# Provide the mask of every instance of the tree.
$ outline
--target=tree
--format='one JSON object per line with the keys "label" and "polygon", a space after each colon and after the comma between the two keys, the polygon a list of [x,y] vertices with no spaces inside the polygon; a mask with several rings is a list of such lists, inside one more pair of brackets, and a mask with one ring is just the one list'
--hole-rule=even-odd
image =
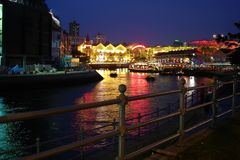
{"label": "tree", "polygon": [[[230,53],[229,52],[228,57],[229,59],[231,64],[237,66],[239,66],[240,64],[240,47],[237,48]],[[239,42],[240,40],[240,33],[231,34],[230,32],[230,36],[232,37]],[[238,22],[236,22],[235,25],[240,31],[240,21]]]}
{"label": "tree", "polygon": [[232,65],[236,65],[239,66],[240,64],[240,47],[239,47],[232,52],[228,54],[228,58],[230,62]]}

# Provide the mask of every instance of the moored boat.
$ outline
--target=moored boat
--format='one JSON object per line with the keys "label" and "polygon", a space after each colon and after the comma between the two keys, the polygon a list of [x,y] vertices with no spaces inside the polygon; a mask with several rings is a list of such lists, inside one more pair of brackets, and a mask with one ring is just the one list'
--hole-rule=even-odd
{"label": "moored boat", "polygon": [[153,65],[146,63],[133,63],[129,65],[129,70],[133,72],[145,72],[154,73],[156,72],[157,74],[158,70],[157,67]]}
{"label": "moored boat", "polygon": [[68,72],[64,71],[60,71],[52,73],[47,73],[27,74],[4,74],[0,75],[0,89],[3,90],[26,89],[31,89],[47,87],[47,88],[52,87],[61,87],[73,85],[80,85],[86,83],[99,81],[103,79],[103,77],[98,73],[94,70],[88,70],[84,71],[74,71]]}
{"label": "moored boat", "polygon": [[117,77],[117,73],[116,72],[112,72],[111,74],[110,72],[110,77],[115,78]]}
{"label": "moored boat", "polygon": [[155,81],[155,77],[154,76],[148,75],[146,78],[147,81]]}

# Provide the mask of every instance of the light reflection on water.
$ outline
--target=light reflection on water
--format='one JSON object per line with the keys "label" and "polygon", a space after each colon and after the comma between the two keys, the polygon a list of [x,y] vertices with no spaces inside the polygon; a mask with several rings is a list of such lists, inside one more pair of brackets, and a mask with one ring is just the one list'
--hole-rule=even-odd
{"label": "light reflection on water", "polygon": [[[23,91],[16,93],[0,93],[0,115],[13,112],[19,112],[65,106],[104,100],[113,99],[119,95],[118,86],[124,83],[127,87],[126,95],[132,96],[169,90],[173,89],[177,89],[179,86],[178,80],[181,78],[177,76],[163,76],[156,74],[150,74],[156,77],[156,81],[149,82],[145,79],[148,74],[146,73],[136,73],[130,72],[126,69],[117,69],[118,76],[116,78],[112,78],[108,75],[112,72],[108,70],[101,70],[97,71],[105,78],[100,82],[82,86],[54,89],[45,89],[34,91]],[[55,137],[77,134],[84,128],[84,130],[91,130],[113,121],[114,118],[118,119],[118,105],[110,105],[110,106],[71,113],[65,114],[67,115],[54,116],[47,118],[16,123],[11,123],[7,125],[0,125],[0,151],[9,148],[14,148],[18,146],[23,146],[35,143],[36,137],[40,137],[42,141],[54,139]],[[126,109],[127,118],[129,119],[137,117],[138,113],[145,114],[155,112],[157,108],[164,108],[170,104],[177,103],[178,97],[179,96],[173,95],[152,99],[148,99],[131,102],[128,105]],[[205,84],[212,83],[212,80],[208,78],[184,77],[186,81],[186,86],[192,87],[198,84],[204,83]],[[149,119],[146,116],[143,120]],[[136,123],[136,121],[131,121],[131,123]],[[108,127],[107,129],[112,129],[112,127]],[[106,131],[106,129],[102,129],[101,131]]]}

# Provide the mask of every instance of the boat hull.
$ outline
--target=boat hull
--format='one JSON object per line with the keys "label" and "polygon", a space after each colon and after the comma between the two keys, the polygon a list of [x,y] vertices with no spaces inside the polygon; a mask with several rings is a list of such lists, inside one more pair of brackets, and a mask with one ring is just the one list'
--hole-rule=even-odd
{"label": "boat hull", "polygon": [[159,72],[156,66],[155,65],[151,65],[147,63],[141,62],[137,63],[130,64],[128,68],[130,72],[140,72],[153,73],[157,73]]}
{"label": "boat hull", "polygon": [[144,70],[138,69],[129,68],[129,71],[132,72],[136,72],[149,73],[157,73],[160,71],[156,70],[148,69]]}
{"label": "boat hull", "polygon": [[95,71],[85,71],[83,72],[67,72],[48,74],[38,74],[18,75],[1,75],[0,78],[0,89],[10,89],[31,89],[35,88],[52,87],[61,87],[73,85],[79,85],[91,82],[94,82],[102,80],[103,78],[100,74]]}

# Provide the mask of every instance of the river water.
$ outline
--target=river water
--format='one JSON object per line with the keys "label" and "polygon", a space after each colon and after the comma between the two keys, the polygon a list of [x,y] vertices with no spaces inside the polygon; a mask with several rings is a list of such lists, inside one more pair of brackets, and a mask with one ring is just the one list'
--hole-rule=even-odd
{"label": "river water", "polygon": [[[85,85],[81,85],[72,87],[63,87],[56,89],[25,90],[14,92],[0,92],[0,115],[4,115],[11,113],[38,110],[59,107],[66,107],[83,103],[106,100],[115,98],[119,95],[118,86],[124,83],[127,87],[126,95],[130,96],[169,90],[178,88],[180,76],[170,76],[155,74],[151,74],[156,77],[155,81],[150,82],[145,79],[148,74],[146,73],[136,73],[130,72],[126,69],[117,69],[118,76],[116,78],[112,78],[109,76],[110,72],[109,70],[97,70],[104,78],[102,81]],[[118,108],[115,104],[110,106],[104,107],[60,115],[51,117],[5,124],[0,124],[0,159],[13,159],[17,156],[25,155],[36,150],[34,147],[24,151],[19,148],[28,146],[36,143],[36,138],[40,138],[40,142],[46,143],[47,147],[51,148],[47,142],[53,140],[57,139],[54,145],[62,145],[64,141],[58,138],[65,137],[77,136],[82,130],[89,131],[107,124],[113,121],[114,118],[118,119]],[[129,119],[136,117],[139,113],[143,115],[154,112],[158,109],[163,108],[170,104],[177,103],[179,96],[173,95],[152,99],[141,100],[129,103],[126,109],[127,117]],[[183,77],[186,81],[186,87],[192,87],[203,83],[206,84],[212,83],[212,79],[201,77]],[[107,131],[107,129],[101,129],[95,132],[94,134]],[[149,119],[146,117],[141,120]],[[69,140],[63,139],[67,142]]]}

